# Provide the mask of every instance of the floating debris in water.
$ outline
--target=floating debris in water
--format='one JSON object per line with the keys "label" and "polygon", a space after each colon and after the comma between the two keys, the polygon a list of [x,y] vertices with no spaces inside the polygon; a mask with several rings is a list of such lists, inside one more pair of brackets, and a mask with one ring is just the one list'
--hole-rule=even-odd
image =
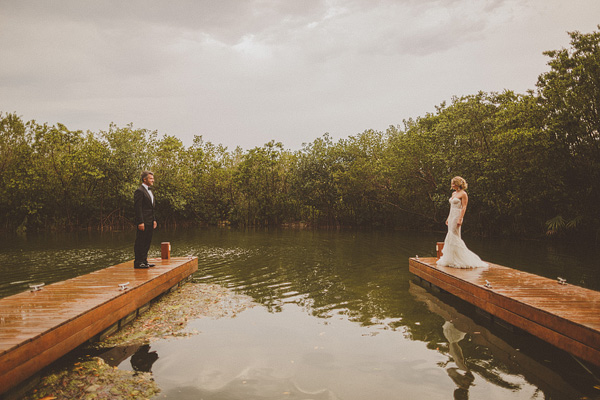
{"label": "floating debris in water", "polygon": [[[188,283],[153,303],[150,308],[130,324],[103,341],[91,345],[97,349],[105,349],[128,346],[135,347],[160,339],[184,337],[199,333],[195,331],[185,331],[189,320],[206,317],[213,318],[234,317],[242,311],[255,305],[251,297],[237,294],[232,291],[219,285]],[[86,355],[83,359],[67,367],[52,371],[43,377],[39,385],[25,397],[25,400],[49,400],[82,399],[86,400],[123,399],[149,399],[161,391],[153,379],[151,372],[121,370],[110,365],[100,357],[93,357]]]}
{"label": "floating debris in water", "polygon": [[227,317],[234,317],[240,312],[255,305],[250,297],[237,294],[230,290],[221,286],[212,284],[195,284],[191,283],[183,286],[175,291],[164,296],[131,324],[103,341],[96,344],[97,347],[111,347],[127,345],[135,343],[144,343],[155,340],[170,337],[184,337],[196,334],[199,332],[185,330],[188,320],[204,317],[218,318]]}
{"label": "floating debris in water", "polygon": [[43,399],[86,399],[102,400],[115,399],[148,399],[159,393],[160,389],[149,373],[137,373],[112,367],[107,364],[100,358],[93,358],[87,361],[76,363],[69,368],[51,373],[43,377],[37,389],[24,399],[26,400]]}

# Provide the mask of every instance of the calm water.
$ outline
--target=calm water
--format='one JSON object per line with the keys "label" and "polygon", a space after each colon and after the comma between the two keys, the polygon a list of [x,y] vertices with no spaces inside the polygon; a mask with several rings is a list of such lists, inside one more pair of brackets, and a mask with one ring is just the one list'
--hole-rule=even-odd
{"label": "calm water", "polygon": [[[443,239],[443,234],[420,234],[400,232],[242,231],[223,229],[157,231],[150,256],[159,256],[159,241],[171,241],[173,256],[197,255],[199,260],[198,282],[217,283],[252,297],[260,305],[242,312],[235,318],[192,320],[189,327],[202,333],[185,339],[157,341],[137,352],[137,361],[149,353],[159,355],[151,367],[156,380],[163,390],[161,396],[171,399],[439,399],[463,398],[480,399],[563,399],[600,396],[599,383],[571,357],[526,335],[516,334],[489,323],[467,305],[450,296],[432,294],[411,281],[407,258],[416,255],[434,255],[435,242]],[[0,297],[27,290],[29,283],[52,283],[131,259],[134,233],[50,235],[24,238],[4,237],[0,245]],[[560,276],[575,284],[600,291],[599,248],[587,246],[558,246],[544,243],[481,240],[465,237],[467,244],[485,260],[553,278]],[[131,369],[131,359],[121,362],[120,368]]]}

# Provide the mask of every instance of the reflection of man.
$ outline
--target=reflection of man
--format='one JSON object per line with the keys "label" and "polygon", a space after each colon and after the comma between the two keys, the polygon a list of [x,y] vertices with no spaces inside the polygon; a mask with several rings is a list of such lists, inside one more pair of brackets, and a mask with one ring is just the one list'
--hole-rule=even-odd
{"label": "reflection of man", "polygon": [[148,170],[141,173],[142,184],[136,190],[134,194],[134,201],[135,223],[137,227],[136,238],[134,248],[135,257],[134,264],[134,268],[146,268],[153,267],[155,264],[148,264],[147,255],[150,247],[153,231],[157,226],[157,224],[154,212],[155,206],[155,200],[152,191],[152,187],[154,183],[154,174]]}
{"label": "reflection of man", "polygon": [[154,363],[159,357],[156,351],[150,352],[150,345],[142,345],[131,358],[130,362],[134,371],[139,372],[151,372],[151,368]]}

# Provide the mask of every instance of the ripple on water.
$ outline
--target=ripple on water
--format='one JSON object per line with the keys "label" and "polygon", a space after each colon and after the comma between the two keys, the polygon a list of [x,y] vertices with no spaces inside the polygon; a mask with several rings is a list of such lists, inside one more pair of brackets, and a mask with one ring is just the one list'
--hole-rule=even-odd
{"label": "ripple on water", "polygon": [[[547,398],[571,398],[563,393],[584,391],[586,395],[596,394],[593,382],[573,360],[561,358],[545,347],[507,333],[488,330],[460,311],[459,305],[444,297],[415,291],[407,266],[408,256],[433,256],[436,242],[444,235],[399,232],[243,231],[206,229],[184,233],[157,231],[156,243],[165,240],[173,244],[172,256],[198,255],[199,271],[193,276],[196,283],[217,284],[249,297],[260,306],[239,314],[236,318],[198,322],[198,338],[157,343],[158,360],[153,371],[158,381],[186,377],[188,386],[184,383],[164,388],[176,398],[188,388],[191,398],[199,393],[206,398],[241,398],[257,398],[268,393],[268,386],[311,398],[344,394],[343,398],[397,398],[400,393],[407,398],[451,398],[458,391],[470,391],[471,398],[531,399],[542,394]],[[69,242],[69,238],[10,247],[0,242],[0,295],[26,289],[30,282],[62,280],[131,259],[133,236],[124,235],[101,243],[104,239]],[[469,238],[468,245],[490,261],[521,268],[533,273],[565,276],[569,282],[583,282],[591,288],[600,288],[600,272],[595,266],[599,251],[552,247],[539,243],[512,243]],[[445,337],[444,326],[449,318],[465,335],[458,348]],[[268,368],[288,374],[276,376],[278,383],[253,368]],[[457,357],[462,354],[470,375],[458,370]],[[319,387],[306,389],[306,383],[322,382]],[[214,373],[223,378],[217,387],[208,387],[217,380]],[[262,393],[248,392],[249,382]],[[197,385],[204,379],[208,386]],[[170,370],[179,364],[176,374]]]}

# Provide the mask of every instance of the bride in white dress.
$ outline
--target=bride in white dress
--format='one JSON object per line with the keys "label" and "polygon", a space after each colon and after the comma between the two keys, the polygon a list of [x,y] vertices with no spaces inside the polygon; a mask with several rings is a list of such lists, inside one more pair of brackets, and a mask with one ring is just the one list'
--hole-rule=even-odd
{"label": "bride in white dress", "polygon": [[464,242],[461,238],[461,228],[468,201],[468,196],[466,192],[467,184],[463,178],[457,176],[452,179],[451,186],[454,191],[450,199],[450,211],[446,223],[448,230],[442,251],[442,256],[437,262],[437,266],[447,266],[457,268],[465,268],[488,267],[488,264],[484,262],[474,253],[467,248]]}

